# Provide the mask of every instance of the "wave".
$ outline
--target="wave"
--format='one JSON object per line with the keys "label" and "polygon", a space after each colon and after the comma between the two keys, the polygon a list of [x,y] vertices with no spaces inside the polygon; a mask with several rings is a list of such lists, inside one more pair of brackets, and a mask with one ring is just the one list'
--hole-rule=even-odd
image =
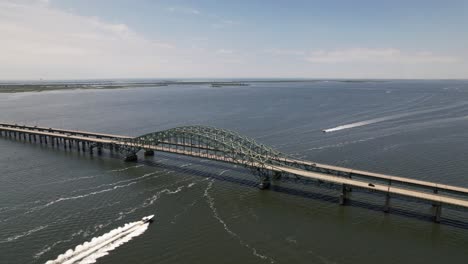
{"label": "wave", "polygon": [[[118,189],[127,187],[137,183],[138,182],[130,182],[130,183],[123,185],[119,185],[112,187],[114,188],[105,189],[88,193],[80,195],[64,197],[61,197],[57,199],[40,206],[34,207],[25,212],[24,211],[24,215],[32,213],[36,211],[41,210],[50,206],[57,203],[70,200],[74,200],[84,198],[95,195],[112,191]],[[5,222],[8,220],[19,217],[20,216],[16,216],[11,218],[0,221],[1,222]]]}
{"label": "wave", "polygon": [[[125,180],[122,180],[115,182],[110,183],[102,184],[101,185],[89,188],[84,188],[75,190],[71,193],[74,193],[82,191],[86,191],[94,189],[97,189],[108,186],[115,186],[115,185],[127,182],[140,182],[139,180],[143,179],[156,174],[160,172],[158,171],[154,172],[148,173],[138,177]],[[157,178],[162,175],[157,175],[159,176],[152,177],[151,179]]]}
{"label": "wave", "polygon": [[137,183],[138,182],[130,182],[129,184],[121,185],[114,186],[113,188],[105,189],[81,195],[66,197],[62,197],[48,203],[43,206],[44,208],[54,204],[62,201],[73,200],[83,198],[94,195],[112,191],[120,188],[124,188]]}
{"label": "wave", "polygon": [[137,165],[133,166],[127,167],[120,169],[116,169],[108,171],[110,172],[120,172],[125,171],[130,169],[135,168],[143,167],[145,165]]}
{"label": "wave", "polygon": [[103,174],[98,174],[73,178],[56,181],[48,182],[36,185],[38,186],[49,185],[53,184],[66,183],[74,181],[82,180],[87,179],[91,179],[96,178],[96,177],[105,175],[108,173],[116,172],[120,172],[125,171],[130,169],[135,168],[143,167],[145,165],[135,165],[137,166],[124,167],[126,168],[110,170],[107,171]]}
{"label": "wave", "polygon": [[110,251],[129,241],[133,238],[142,234],[147,230],[149,224],[142,221],[135,221],[137,222],[128,223],[121,227],[119,227],[101,236],[92,238],[90,241],[87,241],[82,244],[75,247],[75,249],[68,249],[65,253],[60,255],[54,260],[47,261],[46,264],[56,264],[61,263],[61,264],[84,263],[95,263],[97,259],[103,256],[108,255]]}
{"label": "wave", "polygon": [[[120,220],[127,216],[127,215],[132,214],[136,211],[147,207],[152,205],[163,195],[169,195],[176,194],[180,192],[185,188],[190,188],[196,184],[194,182],[190,183],[187,185],[178,186],[175,190],[172,190],[165,187],[173,186],[179,183],[185,181],[193,179],[190,177],[191,178],[179,180],[173,183],[158,187],[160,190],[155,194],[145,199],[142,204],[139,205],[135,207],[128,208],[124,211],[119,212],[118,214],[119,216],[114,220]],[[164,188],[166,189],[161,189]]]}
{"label": "wave", "polygon": [[43,225],[45,226],[40,226],[25,232],[24,233],[9,237],[5,239],[0,241],[0,245],[2,243],[6,243],[11,242],[23,237],[28,236],[36,232],[44,229],[48,227],[48,225]]}

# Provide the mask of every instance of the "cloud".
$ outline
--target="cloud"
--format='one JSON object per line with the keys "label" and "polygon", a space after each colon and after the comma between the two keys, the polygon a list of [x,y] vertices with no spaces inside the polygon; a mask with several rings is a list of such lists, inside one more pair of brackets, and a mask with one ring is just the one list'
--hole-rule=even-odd
{"label": "cloud", "polygon": [[0,1],[0,34],[3,38],[0,42],[0,79],[43,78],[75,78],[80,76],[92,78],[97,77],[118,76],[153,75],[163,68],[175,49],[172,44],[146,38],[136,33],[123,23],[109,23],[95,17],[86,17],[55,9],[43,4],[42,1]]}
{"label": "cloud", "polygon": [[233,54],[234,52],[233,50],[225,49],[219,49],[215,52],[218,54]]}
{"label": "cloud", "polygon": [[[307,51],[285,47],[259,50],[254,47],[259,45],[257,38],[249,39],[250,47],[233,43],[230,38],[223,39],[219,33],[210,35],[210,28],[195,37],[188,34],[175,36],[176,42],[158,39],[157,35],[150,38],[139,33],[124,21],[109,22],[98,17],[81,16],[71,11],[57,9],[41,0],[0,0],[0,79],[37,79],[122,78],[176,78],[217,77],[221,78],[252,77],[275,77],[344,78],[348,77],[363,78],[467,78],[468,64],[461,58],[467,58],[466,54],[458,58],[427,52],[407,52],[396,49],[374,49],[358,48],[352,49]],[[220,21],[221,26],[236,25],[235,21],[200,12],[197,17],[209,27],[213,22]],[[161,20],[156,26],[167,27]],[[182,12],[175,9],[166,12]]]}
{"label": "cloud", "polygon": [[278,49],[274,48],[272,49],[265,49],[264,52],[265,53],[274,55],[279,56],[298,56],[305,55],[306,53],[306,52],[301,50],[287,49]]}
{"label": "cloud", "polygon": [[[221,29],[230,26],[237,25],[240,23],[232,20],[222,19],[215,23],[211,24],[212,27],[216,29]],[[217,17],[216,15],[215,17]]]}
{"label": "cloud", "polygon": [[176,12],[185,14],[200,15],[201,13],[202,12],[197,9],[189,7],[168,7],[167,10],[171,12]]}
{"label": "cloud", "polygon": [[352,48],[350,49],[336,50],[330,51],[320,50],[312,52],[306,59],[308,61],[314,63],[326,63],[330,64],[341,63],[353,63],[357,62],[366,63],[394,63],[407,64],[430,63],[455,63],[460,61],[457,57],[445,56],[436,55],[430,52],[418,52],[412,53],[408,52],[404,52],[398,49],[389,48],[383,49],[357,48]]}

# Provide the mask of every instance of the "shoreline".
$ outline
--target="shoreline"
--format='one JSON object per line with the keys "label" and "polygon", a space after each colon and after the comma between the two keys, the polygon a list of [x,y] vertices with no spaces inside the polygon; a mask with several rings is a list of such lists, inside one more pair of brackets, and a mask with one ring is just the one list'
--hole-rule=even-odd
{"label": "shoreline", "polygon": [[123,89],[149,87],[160,87],[174,85],[206,85],[217,88],[229,86],[229,87],[246,86],[256,83],[303,83],[307,82],[311,83],[322,82],[361,83],[364,82],[383,82],[383,80],[248,80],[244,81],[171,81],[149,82],[131,82],[125,83],[103,82],[102,83],[96,82],[78,82],[74,83],[63,81],[65,82],[52,83],[54,82],[46,83],[0,83],[0,93],[12,93],[35,92],[55,91],[62,90],[93,89]]}

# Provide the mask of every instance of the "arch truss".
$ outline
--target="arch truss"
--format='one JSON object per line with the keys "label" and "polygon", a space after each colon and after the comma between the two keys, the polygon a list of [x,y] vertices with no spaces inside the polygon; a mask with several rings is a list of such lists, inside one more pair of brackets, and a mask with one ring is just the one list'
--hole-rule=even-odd
{"label": "arch truss", "polygon": [[116,139],[117,143],[116,148],[123,154],[127,156],[135,155],[140,150],[152,151],[157,150],[172,152],[192,156],[202,157],[239,164],[252,168],[256,170],[268,168],[275,165],[284,165],[288,157],[285,155],[265,145],[259,143],[252,139],[239,134],[233,131],[207,126],[183,126],[166,130],[150,133],[134,138],[124,138]]}

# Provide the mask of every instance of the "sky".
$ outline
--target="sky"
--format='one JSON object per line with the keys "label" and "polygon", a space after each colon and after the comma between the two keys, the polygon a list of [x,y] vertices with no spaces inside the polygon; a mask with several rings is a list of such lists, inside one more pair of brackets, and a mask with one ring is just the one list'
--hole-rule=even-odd
{"label": "sky", "polygon": [[26,80],[136,78],[327,78],[468,79],[468,0],[289,0],[249,1],[178,0],[0,0],[0,80]]}

